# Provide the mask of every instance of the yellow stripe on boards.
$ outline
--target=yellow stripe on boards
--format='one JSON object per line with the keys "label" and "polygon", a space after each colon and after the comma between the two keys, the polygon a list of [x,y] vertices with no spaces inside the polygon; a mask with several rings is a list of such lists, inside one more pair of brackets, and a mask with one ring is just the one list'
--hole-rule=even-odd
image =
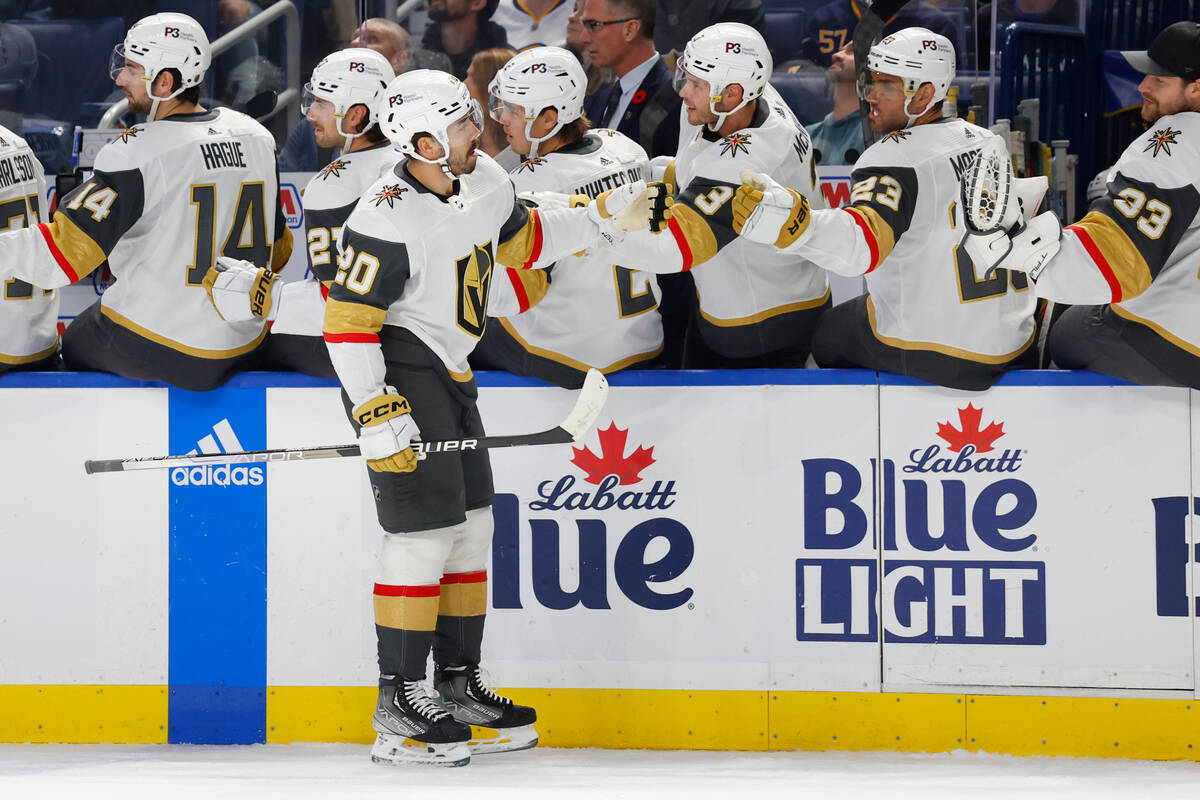
{"label": "yellow stripe on boards", "polygon": [[94,743],[167,743],[168,689],[163,686],[97,685],[0,685],[0,742],[89,744]]}
{"label": "yellow stripe on boards", "polygon": [[833,692],[770,692],[771,750],[893,750],[927,752],[942,752],[965,747],[965,713],[962,695]]}

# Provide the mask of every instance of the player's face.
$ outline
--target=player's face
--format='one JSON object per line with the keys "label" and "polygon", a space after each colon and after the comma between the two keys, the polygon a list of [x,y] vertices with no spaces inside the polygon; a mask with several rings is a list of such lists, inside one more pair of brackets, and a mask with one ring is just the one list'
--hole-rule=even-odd
{"label": "player's face", "polygon": [[686,109],[688,122],[693,125],[706,125],[717,122],[717,116],[712,110],[710,103],[711,96],[709,83],[696,77],[685,71],[681,71],[677,76],[678,92]]}
{"label": "player's face", "polygon": [[319,147],[325,148],[340,147],[345,144],[344,138],[337,130],[335,113],[332,103],[324,99],[315,99],[305,116],[313,126],[315,138]]}
{"label": "player's face", "polygon": [[870,107],[868,120],[872,130],[879,135],[906,128],[908,121],[904,108],[909,99],[904,90],[904,81],[899,77],[872,72],[865,99]]}
{"label": "player's face", "polygon": [[1144,120],[1152,123],[1164,116],[1189,110],[1188,103],[1185,94],[1185,83],[1181,77],[1145,75],[1138,88],[1143,99],[1141,111],[1141,115]]}
{"label": "player's face", "polygon": [[115,84],[124,91],[130,110],[137,114],[148,114],[151,106],[151,99],[147,91],[148,83],[145,79],[145,74],[142,66],[126,59],[123,68],[114,77]]}
{"label": "player's face", "polygon": [[482,126],[478,125],[469,115],[451,124],[447,130],[447,134],[450,146],[450,152],[446,162],[452,174],[456,175],[469,174],[474,170],[479,156],[476,151],[482,131]]}
{"label": "player's face", "polygon": [[531,150],[531,143],[525,132],[526,126],[525,111],[522,107],[512,103],[502,102],[498,106],[499,117],[498,121],[503,129],[510,147],[519,155],[528,155]]}

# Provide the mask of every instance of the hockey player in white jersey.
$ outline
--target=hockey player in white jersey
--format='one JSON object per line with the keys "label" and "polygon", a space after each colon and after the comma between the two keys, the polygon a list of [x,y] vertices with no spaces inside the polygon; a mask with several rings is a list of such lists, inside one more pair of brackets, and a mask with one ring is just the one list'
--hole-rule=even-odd
{"label": "hockey player in white jersey", "polygon": [[1125,52],[1127,61],[1146,76],[1138,87],[1143,97],[1142,115],[1150,129],[1132,142],[1109,173],[1105,195],[1094,202],[1085,217],[1061,231],[1052,214],[1040,215],[1010,243],[1002,233],[1003,267],[1026,272],[1035,280],[1036,295],[1060,302],[1077,304],[1063,313],[1049,332],[1051,356],[1059,368],[1086,368],[1140,384],[1200,387],[1200,282],[1197,278],[1200,248],[1200,23],[1185,20],[1165,28],[1145,51]]}
{"label": "hockey player in white jersey", "polygon": [[[305,89],[302,110],[312,125],[317,143],[321,148],[340,148],[338,156],[309,180],[303,192],[308,271],[304,280],[283,284],[271,270],[226,257],[219,258],[209,279],[210,293],[218,312],[228,321],[242,321],[265,315],[272,322],[264,363],[267,369],[292,370],[322,377],[336,377],[322,333],[326,295],[336,272],[336,243],[342,227],[362,194],[401,158],[376,123],[377,106],[388,83],[396,76],[388,60],[372,49],[350,48],[331,54],[317,64]],[[252,302],[254,293],[265,293],[270,301]]]}
{"label": "hockey player in white jersey", "polygon": [[[603,245],[586,252],[564,257],[550,271],[505,269],[492,288],[489,312],[500,317],[489,324],[471,360],[476,366],[498,368],[570,388],[581,386],[589,366],[609,373],[651,360],[662,350],[663,334],[658,308],[658,289],[653,275],[615,264]],[[519,193],[561,192],[583,205],[604,191],[648,177],[648,157],[640,146],[619,132],[605,129],[592,130],[582,108],[587,76],[575,56],[558,47],[537,47],[521,53],[502,67],[490,85],[490,114],[503,125],[511,147],[526,160],[509,175]]]}
{"label": "hockey player in white jersey", "polygon": [[[434,439],[482,436],[475,381],[466,360],[483,333],[494,267],[542,268],[605,237],[619,238],[621,230],[649,226],[653,195],[641,181],[611,190],[586,207],[539,210],[518,202],[507,174],[489,157],[475,149],[483,127],[482,112],[461,81],[445,73],[417,69],[391,81],[380,104],[379,125],[406,157],[369,189],[342,228],[336,274],[326,304],[325,335],[350,418],[356,427],[385,538],[374,600],[381,678],[373,725],[379,734],[371,754],[378,761],[462,765],[472,753],[522,749],[536,744],[535,712],[493,692],[480,672],[482,634],[487,602],[487,556],[492,534],[492,474],[486,450],[440,454],[418,464],[411,445],[418,435]],[[425,692],[426,659],[433,652],[435,697]],[[495,729],[496,737],[471,740],[471,724]]]}
{"label": "hockey player in white jersey", "polygon": [[116,280],[97,302],[74,319],[64,335],[63,356],[67,369],[110,371],[130,378],[163,380],[186,389],[205,390],[221,385],[233,372],[258,364],[267,330],[261,319],[231,324],[222,320],[212,306],[202,282],[218,255],[246,259],[261,267],[283,265],[290,253],[291,238],[281,213],[273,137],[249,116],[227,109],[206,110],[198,105],[199,85],[210,62],[210,48],[202,27],[186,14],[166,13],[149,16],[135,25],[114,52],[113,76],[136,112],[146,114],[148,122],[128,128],[97,154],[94,175],[60,201],[53,222],[0,236],[0,277],[17,277],[36,286],[55,288],[79,280],[107,261]]}
{"label": "hockey player in white jersey", "polygon": [[[43,289],[17,278],[3,279],[0,300],[0,374],[15,370],[53,370],[59,367],[57,318],[59,306],[59,295],[52,289]],[[0,126],[0,232],[38,224],[43,218],[42,209],[47,197],[43,168],[23,138]]]}
{"label": "hockey player in white jersey", "polygon": [[967,235],[960,198],[962,178],[979,153],[982,141],[994,134],[956,118],[943,118],[942,104],[954,75],[954,51],[948,39],[922,28],[905,28],[870,49],[862,94],[870,106],[869,123],[882,138],[866,150],[853,169],[850,204],[843,209],[810,211],[806,200],[762,175],[739,189],[734,211],[742,235],[806,257],[838,275],[866,275],[867,293],[827,312],[813,340],[813,356],[821,367],[859,367],[901,373],[946,386],[977,390],[988,388],[1007,370],[1033,360],[1035,298],[1023,276],[1000,271],[990,276],[985,265],[975,265],[962,246]]}
{"label": "hockey player in white jersey", "polygon": [[767,172],[817,206],[825,205],[817,183],[810,137],[768,83],[773,61],[761,35],[747,25],[720,22],[701,31],[690,40],[677,66],[676,83],[695,136],[681,143],[674,164],[667,169],[666,181],[675,188],[667,232],[631,235],[611,251],[619,263],[661,273],[691,270],[698,297],[692,323],[711,354],[689,345],[684,367],[803,367],[808,356],[811,335],[831,299],[826,273],[803,258],[778,253],[772,247],[738,238],[733,228],[732,199],[743,171]]}

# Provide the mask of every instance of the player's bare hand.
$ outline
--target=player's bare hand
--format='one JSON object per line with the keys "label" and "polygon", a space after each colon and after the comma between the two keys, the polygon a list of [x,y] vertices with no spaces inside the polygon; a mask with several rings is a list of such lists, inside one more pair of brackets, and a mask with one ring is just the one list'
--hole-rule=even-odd
{"label": "player's bare hand", "polygon": [[202,282],[213,306],[221,318],[229,322],[270,319],[272,310],[280,294],[283,284],[277,281],[277,274],[268,269],[255,267],[251,262],[220,256],[207,272]]}
{"label": "player's bare hand", "polygon": [[810,220],[809,209],[807,199],[795,191],[781,185],[764,173],[748,173],[741,174],[742,184],[736,191],[732,202],[733,226],[736,233],[744,238],[760,243],[771,244],[782,249],[797,241],[807,230]]}

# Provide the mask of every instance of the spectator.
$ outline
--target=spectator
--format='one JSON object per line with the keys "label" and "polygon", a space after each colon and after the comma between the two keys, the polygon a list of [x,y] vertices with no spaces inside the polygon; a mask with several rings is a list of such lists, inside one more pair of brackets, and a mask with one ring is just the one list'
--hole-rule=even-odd
{"label": "spectator", "polygon": [[654,40],[657,50],[662,53],[681,53],[690,38],[705,27],[720,22],[737,22],[749,25],[765,35],[765,17],[762,0],[657,0],[657,10]]}
{"label": "spectator", "polygon": [[498,4],[498,0],[431,0],[428,11],[432,24],[427,27],[422,42],[422,46],[435,52],[443,53],[448,56],[451,64],[450,73],[464,80],[471,60],[478,51],[509,46],[505,29],[490,20]]}
{"label": "spectator", "polygon": [[[513,58],[516,54],[514,50],[507,48],[493,48],[475,54],[468,69],[465,82],[471,95],[484,110],[488,108],[488,88],[493,78],[503,65]],[[508,144],[503,126],[489,114],[485,119],[484,131],[478,148],[494,158],[507,148]],[[511,164],[507,163],[501,164],[508,169],[517,166],[517,160],[514,156]]]}
{"label": "spectator", "polygon": [[977,37],[979,52],[986,54],[990,48],[992,24],[992,8],[996,4],[996,25],[1002,28],[1013,22],[1022,22],[1079,27],[1080,11],[1078,0],[999,0],[999,4],[989,3],[980,3],[977,14]]}
{"label": "spectator", "polygon": [[597,67],[589,56],[583,43],[583,36],[584,28],[581,22],[585,4],[585,0],[574,0],[574,10],[569,17],[566,32],[566,49],[573,53],[583,66],[587,77],[587,87],[585,93],[585,106],[590,102],[597,92],[609,85],[615,78],[611,70]]}
{"label": "spectator", "polygon": [[829,166],[854,164],[865,148],[860,100],[857,96],[855,62],[852,45],[848,44],[833,54],[831,64],[826,73],[826,79],[833,96],[834,104],[833,110],[820,121],[808,127],[816,153],[814,158],[818,164]]}
{"label": "spectator", "polygon": [[586,0],[581,24],[584,28],[582,41],[595,66],[613,69],[618,79],[610,87],[597,93],[584,110],[595,127],[616,129],[642,146],[651,157],[675,154],[678,145],[680,97],[673,90],[671,70],[654,47],[655,0]]}
{"label": "spectator", "polygon": [[[835,0],[814,10],[801,46],[805,58],[824,67],[829,67],[833,54],[851,43],[855,27],[868,6],[860,0]],[[925,0],[914,0],[903,7],[900,12],[887,22],[883,30],[884,36],[908,27],[922,27],[944,36],[952,43],[958,41],[957,28],[952,19]]]}
{"label": "spectator", "polygon": [[407,70],[411,49],[411,37],[407,30],[394,21],[383,18],[368,18],[355,30],[350,43],[350,47],[364,47],[374,50],[387,58],[396,75]]}
{"label": "spectator", "polygon": [[561,46],[565,43],[568,20],[572,13],[573,4],[568,0],[520,0],[520,2],[506,2],[497,8],[492,20],[506,30],[510,46],[518,51],[538,46]]}

